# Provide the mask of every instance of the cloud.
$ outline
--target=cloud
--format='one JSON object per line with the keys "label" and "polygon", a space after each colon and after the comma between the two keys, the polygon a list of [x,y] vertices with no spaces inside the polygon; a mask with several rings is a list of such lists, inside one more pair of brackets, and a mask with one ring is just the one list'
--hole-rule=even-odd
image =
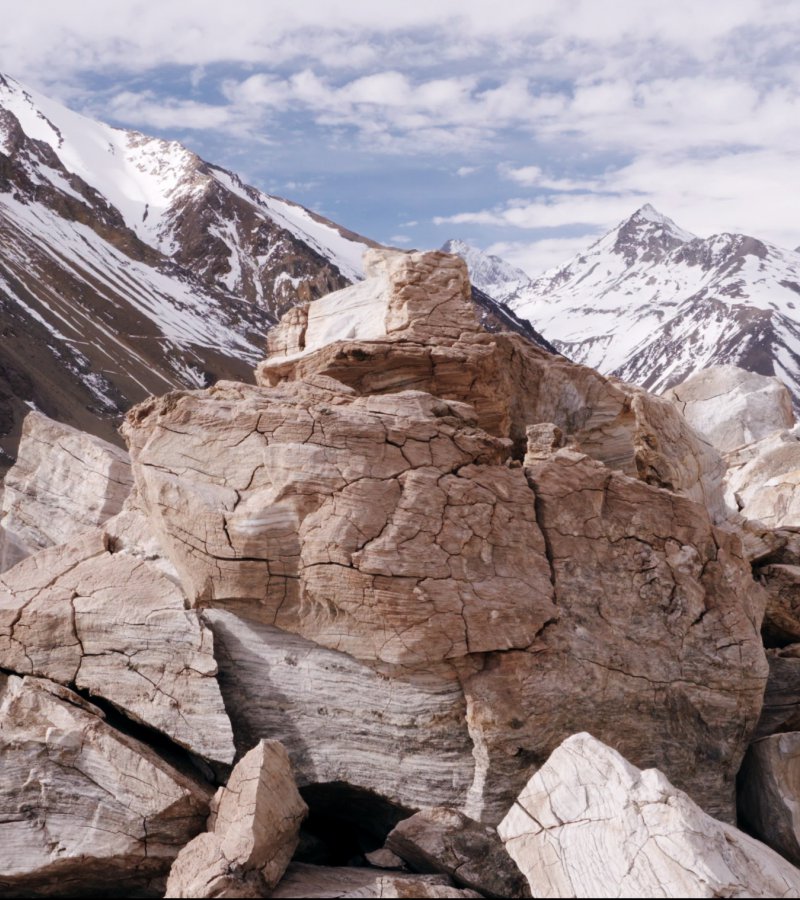
{"label": "cloud", "polygon": [[476,173],[481,170],[482,167],[478,166],[460,166],[456,171],[456,175],[459,177],[466,177]]}
{"label": "cloud", "polygon": [[412,240],[410,236],[401,234],[397,234],[389,237],[389,244],[394,245],[403,245],[410,244]]}
{"label": "cloud", "polygon": [[602,233],[598,231],[588,231],[578,236],[570,237],[547,238],[536,241],[503,241],[492,243],[485,252],[501,257],[521,269],[533,278],[553,267],[560,266],[576,254],[587,248]]}

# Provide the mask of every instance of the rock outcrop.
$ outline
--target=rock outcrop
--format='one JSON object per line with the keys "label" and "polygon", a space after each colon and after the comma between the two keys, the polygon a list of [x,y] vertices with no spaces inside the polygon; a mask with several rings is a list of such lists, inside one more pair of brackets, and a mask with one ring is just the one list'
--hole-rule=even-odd
{"label": "rock outcrop", "polygon": [[724,453],[758,441],[777,431],[792,428],[795,422],[791,395],[787,387],[775,377],[756,374],[733,365],[719,365],[700,370],[678,385],[666,391],[663,396],[673,401],[693,428],[708,439],[717,449]]}
{"label": "rock outcrop", "polygon": [[277,885],[284,873],[297,846],[300,826],[308,810],[296,788],[288,755],[279,742],[262,741],[242,758],[232,771],[228,784],[219,790],[213,799],[208,831],[198,836],[181,850],[170,871],[166,896],[178,898],[233,897],[264,897]]}
{"label": "rock outcrop", "polygon": [[[673,403],[548,354],[518,334],[488,333],[477,323],[463,264],[444,254],[372,253],[367,281],[291,311],[270,336],[271,353],[253,386],[233,382],[151,398],[130,411],[124,425],[135,486],[116,515],[84,518],[67,539],[42,548],[0,575],[0,669],[102,723],[95,728],[193,783],[203,803],[218,788],[207,831],[200,835],[204,811],[185,813],[185,830],[149,858],[150,823],[141,865],[138,832],[126,863],[109,851],[108,879],[127,869],[137,892],[152,897],[174,856],[169,892],[177,896],[391,896],[524,896],[526,888],[496,840],[495,828],[526,784],[570,735],[589,730],[639,767],[656,767],[695,802],[686,820],[707,822],[698,810],[734,822],[736,774],[752,738],[799,728],[800,708],[790,569],[800,565],[800,542],[791,531],[730,514],[722,505],[723,458],[694,432]],[[24,816],[47,823],[47,854],[72,846],[74,824],[46,794],[24,797]],[[22,890],[53,890],[51,858],[18,847]],[[124,798],[129,765],[120,754],[119,791]],[[392,849],[419,875],[379,867],[398,864]],[[15,746],[12,732],[0,732],[0,751]],[[74,476],[68,495],[82,503]],[[76,868],[69,889],[84,888]],[[104,890],[91,870],[88,888]]]}
{"label": "rock outcrop", "polygon": [[93,529],[120,512],[132,486],[129,457],[125,451],[103,440],[51,419],[37,412],[31,412],[25,419],[16,463],[5,475],[0,522],[0,571],[5,570],[22,558],[41,549],[63,543],[82,533]]}
{"label": "rock outcrop", "polygon": [[741,832],[708,816],[685,794],[673,787],[659,770],[641,771],[628,763],[619,753],[586,734],[577,734],[563,743],[530,781],[498,829],[508,851],[528,879],[533,896],[540,897],[796,897],[800,896],[800,871],[769,848]]}
{"label": "rock outcrop", "polygon": [[0,869],[3,892],[10,896],[82,896],[94,892],[108,896],[158,896],[171,863],[183,845],[202,829],[211,795],[204,786],[175,769],[144,744],[108,725],[101,712],[72,692],[39,679],[2,676],[0,689]]}
{"label": "rock outcrop", "polygon": [[740,777],[739,813],[742,820],[754,834],[796,865],[800,865],[800,732],[773,735],[756,742],[748,750]]}
{"label": "rock outcrop", "polygon": [[[528,425],[551,422],[569,436],[580,450],[622,472],[694,498],[722,516],[721,481],[725,468],[717,451],[692,431],[673,403],[547,353],[515,334],[488,334],[478,326],[468,302],[469,286],[466,267],[460,259],[442,253],[410,254],[373,250],[364,255],[367,281],[311,304],[307,311],[295,310],[270,334],[268,358],[256,369],[257,383],[267,386],[326,374],[364,395],[392,393],[413,388],[445,399],[467,402],[474,407],[479,425],[491,434],[512,438],[518,459],[524,454]],[[332,311],[340,309],[350,312],[340,317]]]}

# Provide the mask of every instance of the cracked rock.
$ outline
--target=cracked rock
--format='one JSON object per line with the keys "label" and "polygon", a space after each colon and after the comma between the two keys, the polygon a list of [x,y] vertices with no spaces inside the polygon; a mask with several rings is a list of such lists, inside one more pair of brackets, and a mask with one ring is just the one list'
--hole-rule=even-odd
{"label": "cracked rock", "polygon": [[284,878],[270,896],[274,898],[307,898],[313,900],[320,898],[476,898],[482,896],[474,891],[455,888],[448,877],[433,875],[387,874],[378,870],[366,868],[328,867],[293,863],[289,868]]}
{"label": "cracked rock", "polygon": [[583,732],[564,741],[525,787],[498,829],[508,851],[527,878],[534,897],[800,897],[800,871],[775,852],[742,832],[707,815],[686,794],[674,787],[658,769],[640,770],[628,763],[618,752]]}
{"label": "cracked rock", "polygon": [[237,763],[226,786],[219,789],[212,802],[207,832],[200,835],[182,849],[172,866],[166,892],[166,897],[263,897],[280,881],[297,846],[300,826],[308,810],[296,788],[288,755],[282,745],[275,741],[261,741]]}
{"label": "cracked rock", "polygon": [[163,879],[180,848],[203,828],[211,793],[206,788],[173,768],[144,744],[109,727],[101,712],[67,689],[41,679],[4,676],[0,680],[0,878],[4,891],[17,896],[82,896],[93,891],[118,896],[161,896]]}
{"label": "cracked rock", "polygon": [[179,745],[208,760],[229,765],[234,757],[233,735],[216,679],[217,668],[211,632],[201,623],[195,610],[186,610],[182,591],[156,558],[147,558],[131,538],[137,529],[147,530],[138,513],[123,513],[128,545],[124,550],[115,536],[123,522],[114,522],[62,545],[38,552],[0,576],[0,667],[20,673],[38,675],[87,691],[112,703],[132,719],[162,732]]}
{"label": "cracked rock", "polygon": [[125,451],[103,440],[51,419],[35,411],[25,417],[16,463],[6,474],[0,521],[0,572],[8,568],[22,558],[41,549],[62,543],[84,532],[92,530],[120,512],[132,486],[129,457]]}

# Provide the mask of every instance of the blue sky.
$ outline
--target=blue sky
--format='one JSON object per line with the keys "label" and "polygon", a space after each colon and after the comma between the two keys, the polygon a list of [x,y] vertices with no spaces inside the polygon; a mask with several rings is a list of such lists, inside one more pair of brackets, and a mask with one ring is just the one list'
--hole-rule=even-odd
{"label": "blue sky", "polygon": [[15,9],[0,34],[0,69],[104,121],[180,140],[209,160],[234,169],[255,185],[303,203],[370,237],[403,246],[430,247],[456,236],[501,254],[533,274],[568,257],[647,201],[698,235],[741,230],[792,248],[800,244],[800,56],[800,18],[796,0],[730,0],[726,2],[557,0],[484,1],[412,0],[389,5],[350,0],[280,2],[172,0],[163,3],[36,0]]}

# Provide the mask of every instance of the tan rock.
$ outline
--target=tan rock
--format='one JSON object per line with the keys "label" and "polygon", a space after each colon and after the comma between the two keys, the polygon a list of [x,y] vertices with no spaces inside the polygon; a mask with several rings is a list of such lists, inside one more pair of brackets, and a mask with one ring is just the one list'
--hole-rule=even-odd
{"label": "tan rock", "polygon": [[220,788],[213,800],[207,833],[200,835],[181,850],[172,867],[166,890],[166,897],[263,897],[280,881],[297,846],[300,826],[308,810],[296,788],[288,755],[280,743],[273,741],[261,741],[237,763],[226,786]]}
{"label": "tan rock", "polygon": [[203,827],[211,793],[163,761],[146,745],[111,728],[98,710],[67,689],[39,679],[4,677],[0,707],[0,866],[4,892],[19,896],[81,896],[91,892],[159,897],[168,868],[181,847]]}
{"label": "tan rock", "polygon": [[[309,304],[308,320],[323,323],[302,336],[298,316],[293,313],[273,331],[270,356],[257,368],[257,383],[268,386],[325,374],[365,395],[413,389],[474,405],[480,426],[492,434],[509,437],[523,454],[528,425],[552,422],[584,452],[614,468],[705,503],[717,516],[724,517],[721,483],[725,468],[718,452],[693,431],[673,403],[543,351],[516,334],[488,334],[479,327],[469,299],[469,284],[466,269],[458,258],[439,253],[390,254],[384,269],[360,284]],[[403,308],[403,314],[392,318],[391,309]]]}
{"label": "tan rock", "polygon": [[708,439],[722,453],[760,440],[777,431],[792,428],[795,422],[790,391],[778,378],[753,373],[732,365],[720,365],[703,369],[690,376],[687,380],[665,392],[664,396],[674,402],[693,428]]}
{"label": "tan rock", "polygon": [[573,451],[560,450],[552,460],[526,470],[536,496],[537,519],[546,539],[556,598],[557,617],[526,651],[490,656],[483,671],[465,681],[470,729],[487,781],[483,796],[474,790],[466,812],[488,822],[497,812],[488,807],[519,781],[521,772],[534,770],[570,734],[583,727],[616,746],[639,766],[658,766],[706,810],[733,822],[735,776],[759,715],[767,672],[759,631],[765,601],[734,536],[714,529],[700,505],[618,474]]}
{"label": "tan rock", "polygon": [[767,737],[752,744],[745,758],[739,781],[739,813],[741,819],[752,833],[796,865],[800,865],[800,733],[793,732]]}
{"label": "tan rock", "polygon": [[507,853],[495,829],[484,826],[456,810],[439,807],[425,809],[400,822],[388,836],[386,846],[404,860],[415,872],[447,874],[457,885],[478,891],[480,895],[491,897],[529,897],[530,893],[525,879]]}
{"label": "tan rock", "polygon": [[50,419],[38,412],[31,412],[25,419],[16,463],[6,475],[0,522],[3,532],[2,542],[5,546],[6,563],[0,571],[37,550],[62,543],[84,532],[94,529],[119,512],[132,487],[129,458],[125,451],[101,439]]}
{"label": "tan rock", "polygon": [[307,898],[311,900],[318,898],[457,898],[479,897],[482,895],[470,890],[460,890],[454,887],[449,879],[443,876],[395,874],[390,875],[366,868],[326,867],[294,863],[289,868],[284,878],[270,896],[274,898]]}
{"label": "tan rock", "polygon": [[508,444],[474,427],[471,409],[412,391],[386,397],[358,397],[309,384],[270,390],[224,384],[205,392],[168,398],[131,412],[127,425],[141,497],[194,605],[247,605],[247,614],[361,659],[401,665],[435,663],[469,653],[527,646],[553,613],[552,586],[528,486],[522,472],[498,465],[508,457]]}
{"label": "tan rock", "polygon": [[[195,611],[185,609],[183,593],[158,560],[132,539],[137,526],[146,531],[140,515],[130,511],[106,527],[78,537],[67,544],[38,552],[0,576],[0,667],[20,673],[38,675],[86,690],[113,703],[129,717],[158,730],[197,755],[216,762],[232,763],[234,752],[232,733],[217,682],[212,633],[201,624]],[[128,545],[115,534],[125,529]]]}
{"label": "tan rock", "polygon": [[736,829],[708,816],[686,794],[672,786],[659,770],[642,771],[631,765],[616,751],[586,734],[578,734],[563,742],[527,785],[498,829],[506,847],[528,879],[533,897],[800,897],[800,871],[769,848]]}

